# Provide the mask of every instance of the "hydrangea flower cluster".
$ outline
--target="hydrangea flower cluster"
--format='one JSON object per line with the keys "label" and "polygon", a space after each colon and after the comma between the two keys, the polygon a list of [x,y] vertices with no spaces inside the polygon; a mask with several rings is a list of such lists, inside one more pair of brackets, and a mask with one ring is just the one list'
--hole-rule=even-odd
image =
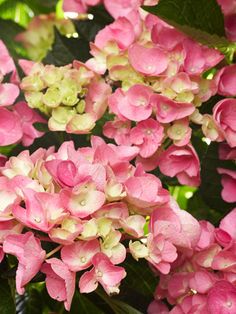
{"label": "hydrangea flower cluster", "polygon": [[[80,292],[85,293],[93,292],[100,283],[108,294],[118,293],[120,281],[127,275],[124,268],[115,265],[122,263],[126,257],[126,248],[122,242],[126,239],[147,239],[148,243],[145,252],[145,257],[158,269],[164,273],[169,273],[169,264],[177,258],[175,246],[160,232],[146,236],[144,232],[144,227],[147,223],[147,219],[154,209],[170,201],[170,196],[168,191],[162,188],[160,180],[153,175],[145,173],[141,165],[135,167],[130,162],[138,152],[135,148],[106,144],[100,137],[92,137],[92,146],[75,150],[73,142],[64,142],[56,153],[53,148],[36,150],[31,156],[28,151],[21,152],[18,156],[10,158],[1,169],[0,183],[1,187],[1,213],[0,217],[1,241],[1,260],[5,253],[15,255],[19,262],[16,277],[17,293],[23,294],[25,285],[40,271],[46,275],[46,284],[49,295],[53,298],[65,302],[65,308],[69,310],[75,287],[75,280],[76,272],[84,271],[79,281]],[[41,245],[43,241],[52,242],[58,245],[50,252],[45,252]],[[141,251],[135,243],[130,243],[130,250],[135,258],[140,257]],[[60,250],[60,257],[48,258]],[[183,211],[176,208],[177,214]],[[183,213],[186,217],[191,215]]]}
{"label": "hydrangea flower cluster", "polygon": [[[44,134],[35,129],[34,123],[48,123],[49,131],[60,131],[72,134],[88,134],[92,132],[98,120],[102,120],[102,131],[107,142],[101,137],[91,135],[91,146],[76,148],[73,141],[63,142],[57,151],[54,147],[41,148],[30,153],[27,149],[8,159],[0,154],[0,262],[9,254],[15,256],[18,262],[16,274],[16,289],[18,294],[24,294],[26,285],[39,273],[45,280],[47,291],[51,298],[64,303],[65,309],[70,310],[73,296],[77,286],[81,294],[93,292],[100,284],[108,295],[119,294],[119,287],[126,274],[124,262],[129,253],[136,261],[145,259],[155,275],[160,277],[154,296],[154,301],[149,305],[148,314],[162,313],[181,314],[199,313],[206,314],[236,313],[235,251],[236,247],[236,207],[220,221],[218,229],[208,221],[195,219],[189,212],[182,210],[158,177],[150,172],[158,168],[163,175],[177,179],[180,184],[197,187],[201,184],[201,172],[200,161],[192,140],[196,130],[210,141],[220,142],[219,157],[223,165],[236,161],[236,65],[221,65],[224,57],[218,50],[201,45],[155,16],[142,11],[141,5],[156,5],[158,0],[103,0],[64,0],[63,5],[65,12],[84,13],[91,7],[102,3],[115,21],[99,31],[90,46],[91,58],[84,63],[75,60],[70,64],[60,67],[27,60],[18,61],[26,77],[20,81],[14,63],[2,41],[0,41],[0,147],[21,142],[26,146],[31,145],[34,139]],[[70,20],[56,20],[55,15],[34,17],[27,31],[17,37],[28,50],[32,60],[41,60],[54,40],[53,26],[57,27],[62,33],[75,32]],[[236,203],[236,170],[217,166],[216,172],[221,175],[222,199],[229,203]],[[218,0],[225,15],[225,23],[228,39],[235,40],[234,22],[235,8],[234,1]],[[220,99],[216,101],[211,112],[204,110],[205,103],[217,93]],[[17,101],[21,90],[26,101]],[[103,116],[109,112],[109,122]]]}
{"label": "hydrangea flower cluster", "polygon": [[40,63],[33,63],[29,61],[23,60],[19,63],[27,75],[21,82],[20,87],[25,93],[25,97],[30,107],[38,109],[46,115],[50,117],[48,123],[49,129],[53,131],[64,131],[77,134],[89,133],[94,127],[97,120],[102,117],[107,107],[107,100],[108,96],[111,92],[111,87],[100,77],[90,70],[82,63],[75,61],[73,65],[69,65],[62,67],[56,67],[52,65],[44,65]]}
{"label": "hydrangea flower cluster", "polygon": [[[179,241],[179,236],[176,240],[176,244],[179,248],[179,253],[178,257],[172,265],[170,272],[167,276],[161,274],[159,283],[154,294],[155,299],[150,305],[148,309],[148,314],[160,313],[167,314],[204,313],[209,314],[213,313],[217,314],[224,313],[234,314],[236,310],[235,264],[235,223],[236,207],[227,216],[222,219],[218,228],[216,228],[210,223],[206,221],[200,221],[200,236],[192,245],[187,247],[183,241]],[[154,220],[151,224],[151,231],[155,233],[159,228],[164,226],[163,219],[166,225],[169,221],[168,227],[169,237],[174,238],[176,230],[178,230],[178,223],[165,212],[165,216],[157,210],[153,215]],[[166,299],[174,307],[169,311],[166,305],[159,300]]]}
{"label": "hydrangea flower cluster", "polygon": [[[14,62],[4,44],[0,39],[0,145],[5,146],[16,143],[22,141],[23,145],[28,146],[32,144],[35,138],[42,136],[43,133],[38,131],[34,128],[33,123],[38,122],[45,122],[45,120],[36,112],[29,108],[26,102],[22,101],[15,103],[20,93],[19,85],[20,81],[18,76]],[[10,76],[10,83],[9,81]]]}

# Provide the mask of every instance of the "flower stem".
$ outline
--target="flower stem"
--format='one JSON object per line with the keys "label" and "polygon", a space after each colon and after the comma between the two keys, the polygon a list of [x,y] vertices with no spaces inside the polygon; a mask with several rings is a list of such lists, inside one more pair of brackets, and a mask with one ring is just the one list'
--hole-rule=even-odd
{"label": "flower stem", "polygon": [[53,255],[57,252],[62,248],[62,245],[60,245],[48,253],[46,255],[46,259],[47,259]]}

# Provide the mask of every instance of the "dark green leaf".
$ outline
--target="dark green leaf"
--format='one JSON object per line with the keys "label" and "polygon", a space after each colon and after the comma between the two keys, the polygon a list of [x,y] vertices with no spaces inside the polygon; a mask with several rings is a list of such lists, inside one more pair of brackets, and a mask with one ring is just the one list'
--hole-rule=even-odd
{"label": "dark green leaf", "polygon": [[56,5],[58,1],[58,0],[43,1],[41,0],[21,0],[21,2],[22,2],[28,5],[28,7],[36,14],[34,15],[44,14],[42,13],[46,14],[51,12],[55,12]]}
{"label": "dark green leaf", "polygon": [[82,39],[72,38],[68,38],[60,34],[56,28],[55,30],[55,40],[53,45],[51,49],[43,61],[43,63],[48,64],[53,64],[57,66],[63,66],[67,64],[71,63],[75,60],[79,60],[83,62],[90,58],[89,49],[89,43],[86,41]]}
{"label": "dark green leaf", "polygon": [[36,128],[35,129],[41,132],[49,132],[48,125],[45,123],[36,122],[37,123],[35,123],[32,125]]}
{"label": "dark green leaf", "polygon": [[93,313],[100,314],[105,314],[98,306],[89,299],[89,295],[88,298],[86,295],[82,294],[80,294],[77,290],[74,296],[70,312],[70,314],[89,314]]}
{"label": "dark green leaf", "polygon": [[207,220],[217,226],[220,220],[224,215],[224,213],[215,210],[210,208],[204,201],[199,191],[197,191],[188,201],[187,208],[190,213],[196,218],[199,220]]}
{"label": "dark green leaf", "polygon": [[13,22],[14,21],[0,19],[0,39],[4,42],[13,58],[16,59],[25,55],[25,52],[20,43],[16,42],[15,39],[16,35],[25,30],[24,29],[24,28],[20,26]]}
{"label": "dark green leaf", "polygon": [[[96,292],[109,306],[112,310],[114,314],[144,314],[144,312],[141,312],[134,307],[124,302],[109,296],[103,291],[102,292],[99,288]],[[139,300],[138,304],[137,303],[137,298],[136,300],[136,304],[140,305],[141,300],[139,298],[138,301]],[[145,312],[146,314],[146,309]],[[109,313],[111,313],[110,311]]]}
{"label": "dark green leaf", "polygon": [[167,22],[185,33],[191,37],[204,44],[211,46],[228,46],[228,42],[225,37],[224,24],[224,19],[220,7],[215,0],[160,0],[157,6],[146,6],[142,8],[155,15],[156,15]]}
{"label": "dark green leaf", "polygon": [[8,280],[5,280],[1,279],[0,282],[0,313],[3,314],[14,314],[16,313],[15,306],[15,301],[12,294],[11,288],[8,282]]}
{"label": "dark green leaf", "polygon": [[41,292],[36,289],[32,288],[34,289],[29,289],[28,293],[27,294],[27,298],[26,298],[24,314],[42,314],[43,310],[43,302]]}
{"label": "dark green leaf", "polygon": [[10,154],[17,145],[13,144],[13,145],[4,146],[0,146],[0,154],[2,154],[7,156],[11,155]]}
{"label": "dark green leaf", "polygon": [[211,208],[220,212],[225,213],[236,206],[236,203],[227,203],[222,199],[221,194],[222,189],[221,180],[221,175],[218,174],[217,169],[219,167],[223,167],[227,168],[227,165],[236,170],[236,168],[234,164],[222,161],[219,160],[218,152],[219,144],[217,143],[211,143],[208,147],[207,151],[203,157],[201,167],[201,174],[202,182],[200,188],[200,194],[205,203]]}

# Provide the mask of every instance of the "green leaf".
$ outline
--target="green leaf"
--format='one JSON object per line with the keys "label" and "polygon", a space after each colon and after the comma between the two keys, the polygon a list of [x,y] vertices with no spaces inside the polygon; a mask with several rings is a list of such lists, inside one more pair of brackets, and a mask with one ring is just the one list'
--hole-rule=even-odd
{"label": "green leaf", "polygon": [[15,301],[12,295],[11,287],[10,286],[8,282],[8,280],[5,280],[1,279],[0,282],[0,313],[3,314],[14,314],[16,313],[15,306]]}
{"label": "green leaf", "polygon": [[196,219],[201,220],[206,220],[217,226],[220,220],[224,215],[224,213],[222,213],[211,208],[205,203],[201,195],[200,191],[198,191],[188,200],[187,209]]}
{"label": "green leaf", "polygon": [[28,291],[26,300],[25,305],[24,314],[42,314],[43,310],[43,302],[41,292],[34,288]]}
{"label": "green leaf", "polygon": [[36,128],[35,129],[41,132],[49,132],[49,129],[47,124],[46,123],[36,122],[32,125]]}
{"label": "green leaf", "polygon": [[77,290],[74,296],[70,312],[70,314],[89,314],[93,313],[100,314],[105,314],[97,305],[89,299],[89,295],[88,297],[82,294],[80,294]]}
{"label": "green leaf", "polygon": [[18,24],[22,26],[27,26],[31,18],[32,11],[30,9],[27,5],[19,1],[15,0],[7,0],[9,1],[5,1],[0,4],[0,17],[4,19],[9,19],[14,21]]}
{"label": "green leaf", "polygon": [[11,145],[5,146],[0,146],[0,154],[2,154],[8,156],[9,156],[14,149],[17,145],[15,144]]}
{"label": "green leaf", "polygon": [[55,40],[53,45],[51,49],[45,58],[42,62],[46,64],[53,64],[57,66],[63,66],[67,64],[71,63],[75,60],[79,60],[83,62],[90,58],[89,49],[89,43],[86,41],[82,39],[78,38],[68,38],[64,36],[61,35],[55,27]]}
{"label": "green leaf", "polygon": [[[127,273],[127,275],[121,284],[120,288],[120,292],[118,296],[119,300],[120,300],[126,303],[140,311],[145,313],[148,306],[153,299],[153,295],[158,282],[158,278],[154,276],[154,275],[149,266],[146,260],[140,258],[139,261],[134,260],[132,256],[128,255],[125,261],[122,265],[125,269]],[[137,304],[137,299],[139,301]]]}
{"label": "green leaf", "polygon": [[218,150],[219,150],[219,143],[211,143],[208,147],[206,152],[202,159],[201,168],[201,174],[202,182],[200,188],[200,194],[205,203],[211,208],[225,214],[231,209],[235,207],[236,203],[225,203],[221,196],[222,187],[221,182],[221,175],[218,174],[217,169],[219,167],[228,168],[236,170],[235,166],[232,162],[224,161],[219,160]]}
{"label": "green leaf", "polygon": [[160,0],[157,6],[144,6],[143,8],[147,11],[159,17],[171,25],[198,41],[204,44],[215,47],[216,46],[228,46],[229,43],[225,37],[224,23],[224,19],[220,7],[215,0]]}
{"label": "green leaf", "polygon": [[20,43],[16,42],[15,39],[16,35],[25,30],[24,29],[24,28],[18,25],[14,22],[10,20],[6,20],[0,19],[0,39],[3,40],[9,51],[9,52],[14,59],[16,59],[25,55],[25,51]]}
{"label": "green leaf", "polygon": [[[141,312],[134,307],[124,302],[109,296],[103,291],[102,292],[99,288],[96,292],[109,306],[112,310],[114,314],[144,314],[144,312]],[[136,305],[137,303],[137,298],[136,300]],[[138,304],[140,303],[140,299],[138,303]],[[146,313],[146,310],[145,311]]]}

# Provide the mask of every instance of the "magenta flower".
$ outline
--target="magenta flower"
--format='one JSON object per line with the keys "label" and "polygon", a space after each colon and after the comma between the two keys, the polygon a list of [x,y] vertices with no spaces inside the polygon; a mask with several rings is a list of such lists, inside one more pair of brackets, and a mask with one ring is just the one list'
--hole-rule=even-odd
{"label": "magenta flower", "polygon": [[46,252],[41,248],[40,241],[34,237],[33,232],[28,232],[24,234],[14,235],[9,235],[5,240],[3,244],[3,251],[6,253],[11,254],[16,256],[19,262],[17,271],[16,276],[16,289],[19,294],[23,294],[25,290],[24,287],[38,272],[46,256]]}
{"label": "magenta flower", "polygon": [[11,111],[5,108],[0,108],[0,146],[4,146],[16,143],[22,138],[23,134],[20,118],[17,113]]}
{"label": "magenta flower", "polygon": [[100,252],[100,245],[98,239],[93,239],[95,240],[85,241],[77,241],[73,244],[64,246],[61,251],[61,257],[63,262],[68,266],[70,270],[75,272],[80,271],[89,267],[92,265],[92,259],[95,254],[99,252]]}
{"label": "magenta flower", "polygon": [[50,296],[58,301],[64,301],[65,309],[68,311],[70,310],[71,304],[75,289],[75,279],[76,274],[70,271],[68,267],[60,260],[56,258],[52,258],[45,261],[47,262],[41,267],[41,272],[46,273],[46,284],[47,290]]}
{"label": "magenta flower", "polygon": [[223,280],[218,282],[211,288],[207,297],[207,307],[209,311],[209,313],[220,314],[232,314],[236,313],[236,289],[234,285],[226,281]]}
{"label": "magenta flower", "polygon": [[97,288],[99,282],[103,286],[104,290],[109,294],[114,293],[119,293],[119,285],[122,279],[126,276],[126,272],[123,268],[118,266],[114,266],[106,255],[102,253],[97,253],[92,259],[92,263],[94,267],[89,271],[85,272],[81,277],[79,281],[79,288],[81,293],[89,293],[93,291]]}
{"label": "magenta flower", "polygon": [[201,229],[199,224],[197,220],[185,210],[181,210],[175,202],[172,199],[169,204],[161,206],[153,211],[151,217],[150,226],[150,230],[154,236],[161,234],[168,240],[176,246],[184,248],[194,248],[198,242],[200,237]]}
{"label": "magenta flower", "polygon": [[123,92],[122,89],[117,89],[114,94],[109,97],[109,104],[110,110],[116,114],[122,120],[141,121],[148,119],[151,115],[152,111],[152,107],[150,103],[150,99],[152,92],[150,88],[144,85],[136,84],[131,87],[127,92]]}
{"label": "magenta flower", "polygon": [[223,188],[221,192],[221,195],[224,201],[231,203],[236,202],[236,193],[235,195],[236,187],[236,171],[231,170],[222,168],[217,168],[218,173],[222,175],[221,182]]}
{"label": "magenta flower", "polygon": [[231,98],[229,99],[224,99],[220,101],[214,106],[213,111],[213,117],[223,134],[226,140],[230,147],[236,147],[236,129],[235,125],[236,117],[236,99]]}
{"label": "magenta flower", "polygon": [[164,131],[163,133],[164,128],[158,122],[153,119],[147,119],[147,120],[139,122],[136,127],[132,128],[130,134],[130,142],[140,148],[139,154],[144,158],[147,158],[153,155],[161,144],[162,140],[164,137]]}
{"label": "magenta flower", "polygon": [[198,156],[193,147],[190,144],[183,147],[179,147],[174,145],[172,145],[165,151],[161,154],[159,161],[159,167],[162,173],[168,176],[172,177],[176,176],[181,184],[192,186],[199,186],[200,182],[200,164]]}
{"label": "magenta flower", "polygon": [[195,109],[195,107],[190,103],[176,102],[164,96],[156,94],[153,94],[151,98],[151,103],[154,108],[156,108],[156,120],[162,123],[167,123],[187,117],[193,113]]}
{"label": "magenta flower", "polygon": [[130,47],[128,51],[129,56],[129,60],[134,69],[139,72],[145,75],[150,76],[157,76],[162,73],[167,69],[168,63],[168,57],[164,50],[158,47],[148,48],[139,44],[136,43],[131,46]]}

